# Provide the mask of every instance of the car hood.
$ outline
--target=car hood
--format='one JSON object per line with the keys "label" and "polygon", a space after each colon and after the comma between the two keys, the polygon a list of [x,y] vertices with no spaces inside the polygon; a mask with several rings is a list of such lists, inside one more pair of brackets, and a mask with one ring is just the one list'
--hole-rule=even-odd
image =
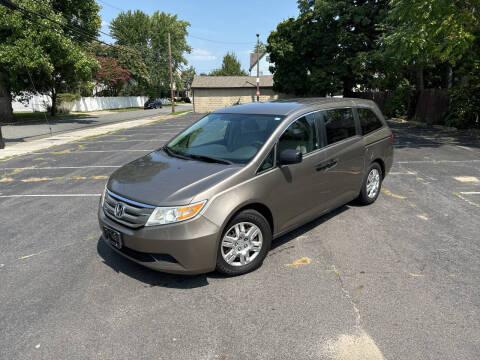
{"label": "car hood", "polygon": [[121,196],[135,201],[158,206],[184,205],[190,203],[194,196],[239,171],[242,167],[238,165],[228,165],[203,162],[195,160],[186,160],[168,155],[162,150],[158,150],[136,160],[118,169],[110,176],[107,186],[110,191]]}

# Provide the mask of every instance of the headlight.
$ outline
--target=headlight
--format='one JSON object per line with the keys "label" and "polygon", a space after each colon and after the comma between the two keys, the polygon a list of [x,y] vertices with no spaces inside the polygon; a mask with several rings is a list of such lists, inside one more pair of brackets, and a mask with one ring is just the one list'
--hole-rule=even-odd
{"label": "headlight", "polygon": [[174,207],[159,207],[155,208],[145,225],[146,226],[162,225],[167,224],[179,222],[185,220],[190,219],[197,215],[206,203],[208,201],[202,201],[184,206]]}
{"label": "headlight", "polygon": [[106,190],[107,188],[105,184],[105,187],[101,196],[100,202],[100,206],[103,208],[105,198]]}

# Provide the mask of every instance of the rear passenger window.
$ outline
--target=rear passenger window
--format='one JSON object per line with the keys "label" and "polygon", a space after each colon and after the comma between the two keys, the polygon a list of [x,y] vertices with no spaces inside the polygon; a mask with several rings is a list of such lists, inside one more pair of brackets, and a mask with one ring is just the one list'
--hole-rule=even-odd
{"label": "rear passenger window", "polygon": [[278,146],[278,152],[280,153],[287,149],[294,149],[299,151],[303,154],[311,152],[319,148],[317,137],[315,117],[312,115],[308,115],[300,118],[290,125],[290,127],[284,132],[279,141]]}
{"label": "rear passenger window", "polygon": [[384,126],[383,125],[383,124],[373,111],[363,108],[358,108],[357,110],[362,130],[362,134],[365,135],[374,131]]}
{"label": "rear passenger window", "polygon": [[356,135],[356,131],[355,122],[353,114],[352,109],[332,109],[324,112],[324,121],[327,140],[327,144],[332,144],[339,141],[343,140]]}

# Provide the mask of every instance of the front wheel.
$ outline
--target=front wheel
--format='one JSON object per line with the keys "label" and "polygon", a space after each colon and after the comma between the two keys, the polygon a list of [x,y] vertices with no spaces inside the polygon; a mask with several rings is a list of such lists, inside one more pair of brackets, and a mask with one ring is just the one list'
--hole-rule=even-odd
{"label": "front wheel", "polygon": [[267,254],[270,248],[272,237],[271,229],[267,221],[261,214],[254,210],[245,210],[236,215],[227,225],[222,235],[217,254],[217,258],[216,269],[221,273],[232,276],[244,274],[257,268],[261,265]]}
{"label": "front wheel", "polygon": [[373,203],[377,199],[380,192],[382,183],[383,175],[382,170],[379,164],[375,162],[371,164],[369,169],[365,177],[363,182],[361,191],[358,199],[362,204],[367,205]]}

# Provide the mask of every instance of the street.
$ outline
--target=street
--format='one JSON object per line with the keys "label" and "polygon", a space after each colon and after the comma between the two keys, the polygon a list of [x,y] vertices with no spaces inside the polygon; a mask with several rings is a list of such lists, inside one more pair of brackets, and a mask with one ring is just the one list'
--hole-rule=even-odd
{"label": "street", "polygon": [[[133,120],[161,114],[167,114],[171,112],[171,106],[164,106],[160,109],[154,109],[118,112],[111,112],[105,111],[105,115],[100,112],[95,112],[94,115],[86,113],[84,117],[61,119],[61,115],[59,115],[60,119],[56,120],[25,122],[14,125],[2,126],[3,137],[7,145],[30,140],[44,136],[50,136],[50,127],[53,135],[68,131],[96,126],[100,126],[105,124],[129,120]],[[175,106],[175,111],[184,111],[193,109],[191,104],[181,104]]]}
{"label": "street", "polygon": [[[276,240],[262,267],[247,275],[230,278],[213,273],[195,276],[172,275],[154,272],[121,257],[103,243],[97,220],[98,202],[108,176],[118,167],[159,147],[201,115],[189,113],[152,124],[80,141],[0,162],[0,325],[0,359],[375,359],[478,359],[480,351],[480,143],[474,139],[436,130],[408,128],[406,124],[391,123],[395,140],[395,161],[376,203],[367,206],[350,203]],[[8,141],[36,135],[27,129],[19,136],[13,136],[6,127],[3,132]],[[75,128],[97,119],[73,120]],[[113,122],[115,116],[135,116],[136,111],[109,115]]]}

